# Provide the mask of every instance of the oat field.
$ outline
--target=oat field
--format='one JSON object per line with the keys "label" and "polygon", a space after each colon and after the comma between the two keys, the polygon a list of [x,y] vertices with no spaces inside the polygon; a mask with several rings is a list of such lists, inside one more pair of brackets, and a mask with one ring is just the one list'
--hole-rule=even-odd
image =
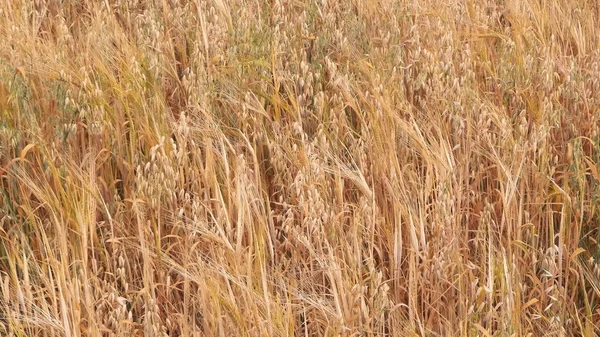
{"label": "oat field", "polygon": [[0,1],[0,336],[20,337],[365,336],[596,336],[600,334],[600,3],[590,0],[8,0]]}

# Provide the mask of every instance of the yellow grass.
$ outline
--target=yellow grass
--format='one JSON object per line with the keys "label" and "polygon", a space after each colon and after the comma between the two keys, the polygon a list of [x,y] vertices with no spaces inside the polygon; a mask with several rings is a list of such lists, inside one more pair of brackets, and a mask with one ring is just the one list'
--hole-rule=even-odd
{"label": "yellow grass", "polygon": [[595,336],[600,334],[600,147],[600,7],[595,0],[563,0],[370,0],[194,0],[9,0],[0,4],[0,336],[528,336]]}

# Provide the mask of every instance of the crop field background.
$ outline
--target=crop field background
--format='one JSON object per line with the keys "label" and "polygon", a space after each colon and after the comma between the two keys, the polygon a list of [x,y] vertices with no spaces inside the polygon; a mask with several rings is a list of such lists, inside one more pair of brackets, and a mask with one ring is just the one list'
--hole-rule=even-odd
{"label": "crop field background", "polygon": [[600,3],[590,0],[270,0],[0,0],[0,336],[20,337],[89,336],[184,336],[596,336],[600,334]]}

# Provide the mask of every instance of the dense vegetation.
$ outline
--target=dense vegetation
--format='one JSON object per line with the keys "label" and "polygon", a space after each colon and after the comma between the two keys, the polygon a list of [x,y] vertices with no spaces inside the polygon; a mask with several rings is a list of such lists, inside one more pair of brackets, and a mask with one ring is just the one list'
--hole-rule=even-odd
{"label": "dense vegetation", "polygon": [[600,7],[597,1],[573,0],[348,0],[194,0],[10,0],[0,2],[0,332],[1,336],[594,336],[600,334],[600,143]]}

